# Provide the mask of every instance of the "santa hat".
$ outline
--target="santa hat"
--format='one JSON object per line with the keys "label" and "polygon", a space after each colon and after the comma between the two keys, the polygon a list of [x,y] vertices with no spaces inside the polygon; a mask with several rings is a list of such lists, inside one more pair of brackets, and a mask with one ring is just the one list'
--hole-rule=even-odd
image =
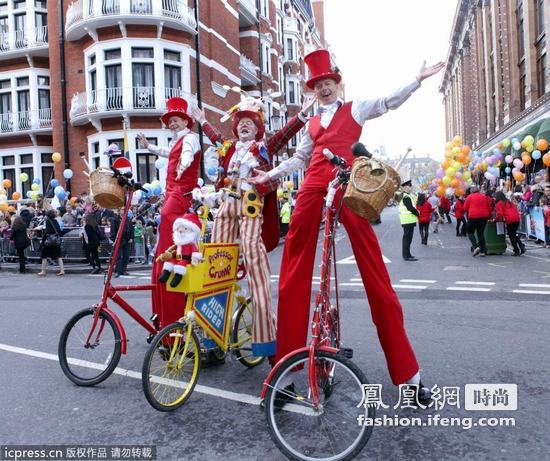
{"label": "santa hat", "polygon": [[190,129],[193,124],[193,119],[187,114],[188,104],[186,100],[180,97],[172,97],[166,101],[167,111],[160,117],[165,126],[168,126],[169,119],[173,116],[177,116],[182,118],[188,122],[187,128]]}
{"label": "santa hat", "polygon": [[325,49],[318,49],[308,54],[304,57],[304,61],[310,71],[311,77],[306,83],[307,87],[313,89],[315,84],[317,81],[330,78],[334,80],[338,83],[341,81],[341,76],[337,67],[331,63],[331,59],[330,52]]}
{"label": "santa hat", "polygon": [[226,117],[231,116],[232,118],[232,131],[235,136],[238,137],[237,125],[242,118],[247,118],[251,119],[257,128],[258,131],[255,137],[256,141],[260,141],[264,137],[265,129],[265,116],[264,114],[266,109],[264,104],[261,100],[246,96],[236,105],[230,109],[222,120],[227,119]]}
{"label": "santa hat", "polygon": [[174,221],[173,226],[173,232],[180,226],[184,226],[193,230],[198,235],[201,231],[201,224],[199,219],[197,215],[193,213],[186,213],[182,218],[178,218]]}

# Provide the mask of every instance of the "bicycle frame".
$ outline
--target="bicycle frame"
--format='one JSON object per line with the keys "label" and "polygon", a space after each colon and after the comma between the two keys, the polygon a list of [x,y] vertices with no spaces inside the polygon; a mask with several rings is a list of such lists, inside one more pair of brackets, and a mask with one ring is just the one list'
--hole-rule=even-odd
{"label": "bicycle frame", "polygon": [[[117,292],[128,291],[151,291],[155,292],[158,286],[154,283],[142,285],[124,285],[112,286],[111,280],[117,260],[122,238],[128,217],[128,212],[130,208],[133,195],[133,189],[129,186],[126,191],[126,203],[120,225],[115,239],[115,243],[109,264],[108,270],[104,280],[104,286],[100,303],[93,306],[95,309],[94,320],[89,334],[86,340],[86,344],[90,343],[96,329],[100,314],[102,310],[106,311],[113,319],[120,332],[121,338],[121,350],[122,354],[126,354],[126,349],[127,339],[125,330],[119,318],[107,305],[107,300],[110,299],[118,305],[144,328],[152,335],[156,335],[158,329],[156,324],[152,325],[146,320],[125,300]],[[101,335],[103,328],[103,323],[102,323],[97,334],[96,338]]]}
{"label": "bicycle frame", "polygon": [[[317,368],[315,364],[316,352],[321,350],[335,353],[339,352],[340,325],[339,318],[339,301],[335,251],[335,231],[339,218],[341,208],[343,204],[343,192],[338,196],[339,189],[345,189],[350,169],[339,169],[335,178],[329,185],[326,200],[325,221],[320,282],[319,289],[315,296],[315,306],[312,321],[312,338],[310,344],[287,354],[274,366],[265,381],[262,389],[261,398],[263,400],[270,382],[280,366],[290,358],[305,351],[309,351],[308,368],[311,397],[314,408],[319,407],[320,397],[317,381]],[[330,305],[331,262],[334,266],[336,299],[336,306]],[[330,335],[335,327],[336,344],[332,344]],[[334,205],[334,198],[338,198],[338,204]]]}

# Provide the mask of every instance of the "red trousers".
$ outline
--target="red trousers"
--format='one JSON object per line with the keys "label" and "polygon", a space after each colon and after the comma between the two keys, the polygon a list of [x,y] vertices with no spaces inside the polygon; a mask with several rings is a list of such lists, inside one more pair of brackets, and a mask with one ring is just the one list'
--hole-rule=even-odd
{"label": "red trousers", "polygon": [[161,212],[161,218],[158,233],[158,241],[156,249],[155,259],[152,270],[152,283],[157,283],[156,295],[153,291],[152,307],[154,313],[158,314],[161,328],[175,322],[184,315],[185,309],[186,296],[182,293],[174,292],[167,292],[165,283],[158,283],[158,279],[163,269],[163,262],[156,262],[156,257],[161,253],[165,251],[173,244],[172,233],[172,227],[175,220],[185,214],[191,205],[191,196],[184,196],[179,193],[173,193],[168,197],[163,205]]}
{"label": "red trousers", "polygon": [[[308,335],[311,300],[312,279],[317,242],[324,200],[329,180],[333,178],[333,173],[325,172],[319,174],[309,171],[299,191],[289,230],[286,237],[280,273],[278,307],[277,360],[292,351],[306,345]],[[349,210],[344,205],[341,211],[340,219],[348,234],[370,305],[372,316],[385,357],[391,378],[394,384],[402,384],[418,373],[419,367],[405,330],[401,305],[391,283],[382,255],[377,238],[369,222]],[[333,203],[339,203],[340,192]],[[345,337],[345,326],[343,326],[343,336]]]}

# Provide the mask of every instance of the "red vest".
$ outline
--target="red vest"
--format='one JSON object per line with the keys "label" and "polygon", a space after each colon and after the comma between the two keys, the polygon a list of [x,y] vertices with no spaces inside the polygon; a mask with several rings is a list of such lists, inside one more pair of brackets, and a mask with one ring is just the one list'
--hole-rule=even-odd
{"label": "red vest", "polygon": [[196,187],[199,174],[200,159],[201,155],[200,153],[195,153],[193,161],[189,168],[183,172],[180,178],[176,181],[177,168],[181,155],[183,141],[186,136],[182,136],[171,149],[168,162],[166,182],[166,196],[170,195],[173,193],[177,193],[184,194],[192,191]]}
{"label": "red vest", "polygon": [[360,139],[362,128],[353,117],[351,112],[352,102],[347,102],[340,107],[334,115],[330,123],[326,129],[321,126],[319,114],[312,118],[309,122],[308,132],[314,144],[311,162],[307,172],[308,177],[322,175],[323,182],[330,181],[334,176],[334,166],[327,160],[323,154],[323,149],[328,148],[331,152],[340,156],[346,160],[350,165],[353,163],[354,157],[351,151],[351,146]]}

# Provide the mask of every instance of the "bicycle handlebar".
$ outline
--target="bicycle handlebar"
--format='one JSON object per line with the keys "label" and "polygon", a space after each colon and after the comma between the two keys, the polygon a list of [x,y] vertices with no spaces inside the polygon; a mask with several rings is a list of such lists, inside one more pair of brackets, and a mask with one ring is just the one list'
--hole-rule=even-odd
{"label": "bicycle handlebar", "polygon": [[111,166],[111,170],[113,171],[113,175],[117,180],[118,184],[123,187],[126,186],[131,188],[135,191],[140,190],[147,193],[149,192],[138,182],[131,180],[132,176],[132,172],[128,171],[128,172],[123,173],[115,167]]}

